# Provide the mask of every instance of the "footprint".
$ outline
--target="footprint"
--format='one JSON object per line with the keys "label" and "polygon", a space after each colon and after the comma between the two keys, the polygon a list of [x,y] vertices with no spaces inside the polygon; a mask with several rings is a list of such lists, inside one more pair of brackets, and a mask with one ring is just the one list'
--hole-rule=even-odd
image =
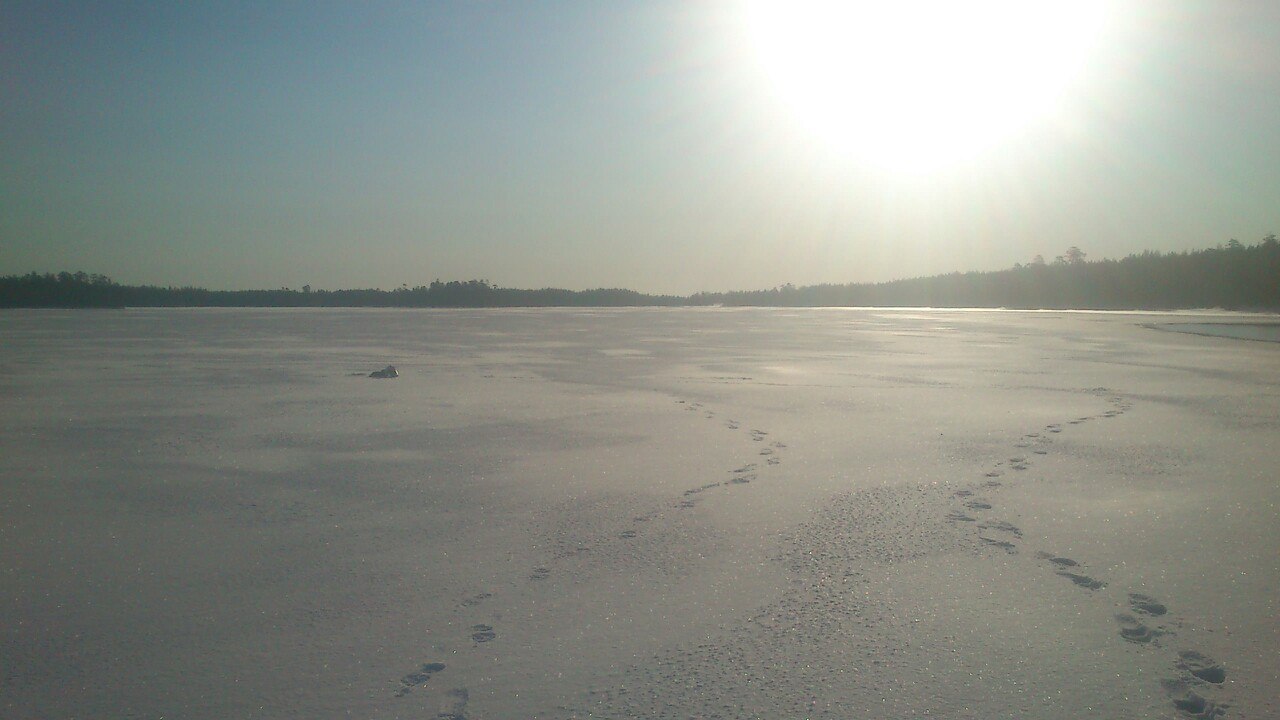
{"label": "footprint", "polygon": [[785,443],[775,441],[769,444],[776,449],[784,449],[788,447]]}
{"label": "footprint", "polygon": [[768,465],[776,465],[780,464],[781,460],[775,457],[771,457],[766,461]]}
{"label": "footprint", "polygon": [[1180,659],[1177,665],[1180,669],[1185,670],[1198,679],[1215,684],[1225,683],[1226,673],[1222,665],[1210,658],[1196,651],[1183,651],[1179,653]]}
{"label": "footprint", "polygon": [[1006,521],[1000,520],[995,521],[988,521],[980,524],[979,527],[985,530],[992,530],[1007,533],[1018,538],[1022,538],[1022,532],[1018,527]]}
{"label": "footprint", "polygon": [[1001,482],[993,480],[988,480],[981,485],[984,487],[993,488],[1002,486]]}
{"label": "footprint", "polygon": [[1054,556],[1053,554],[1041,551],[1042,552],[1037,552],[1037,557],[1050,562],[1061,567],[1074,567],[1080,564],[1069,558]]}
{"label": "footprint", "polygon": [[1136,612],[1153,616],[1160,616],[1166,614],[1167,607],[1152,597],[1144,594],[1134,593],[1128,595],[1131,608]]}
{"label": "footprint", "polygon": [[749,473],[757,469],[757,463],[751,463],[730,471],[734,474],[744,474]]}
{"label": "footprint", "polygon": [[969,490],[959,490],[952,494],[956,497],[968,497],[974,495],[973,491]]}
{"label": "footprint", "polygon": [[465,599],[460,604],[464,607],[474,607],[492,596],[492,594],[487,592],[483,592]]}
{"label": "footprint", "polygon": [[494,640],[496,635],[491,625],[483,624],[477,624],[470,627],[471,635],[472,640],[477,643],[485,643]]}
{"label": "footprint", "polygon": [[678,505],[679,508],[691,508],[695,507],[698,501],[697,499],[688,499],[681,501]]}
{"label": "footprint", "polygon": [[985,477],[992,478],[1000,477],[1003,473],[999,471],[993,470],[985,473]]}
{"label": "footprint", "polygon": [[735,430],[740,428],[740,424],[734,420],[730,420],[725,423],[725,425],[728,429]]}
{"label": "footprint", "polygon": [[740,475],[733,478],[729,481],[732,484],[747,484],[757,477],[755,474],[748,474],[744,475]]}
{"label": "footprint", "polygon": [[407,675],[402,678],[401,682],[407,685],[420,685],[429,680],[432,675],[445,669],[446,665],[443,663],[426,663],[421,666],[419,671]]}
{"label": "footprint", "polygon": [[1120,634],[1126,641],[1137,643],[1149,643],[1164,632],[1150,628],[1133,615],[1127,614],[1118,614],[1114,617],[1120,626]]}
{"label": "footprint", "polygon": [[1097,580],[1088,576],[1066,571],[1057,571],[1058,575],[1069,579],[1078,586],[1091,590],[1097,590],[1106,586],[1105,582]]}
{"label": "footprint", "polygon": [[1183,697],[1174,699],[1173,703],[1176,709],[1196,719],[1207,720],[1225,715],[1225,706],[1221,706],[1189,690]]}
{"label": "footprint", "polygon": [[980,499],[976,499],[965,503],[965,506],[971,509],[978,510],[987,510],[992,508],[992,505],[985,501]]}
{"label": "footprint", "polygon": [[1171,698],[1173,706],[1186,716],[1200,720],[1211,720],[1226,714],[1225,709],[1227,705],[1217,703],[1200,695],[1183,680],[1163,680],[1162,685]]}
{"label": "footprint", "polygon": [[402,697],[408,694],[415,687],[425,685],[432,675],[445,669],[445,664],[441,663],[427,663],[422,665],[418,671],[403,676],[400,681],[403,686],[396,691],[395,696]]}
{"label": "footprint", "polygon": [[1040,455],[1047,455],[1047,450],[1037,449],[1032,451],[1035,452],[1033,453]]}
{"label": "footprint", "polygon": [[774,449],[766,447],[761,450],[758,454],[762,456],[766,456],[773,455],[775,451]]}
{"label": "footprint", "polygon": [[998,547],[1012,554],[1016,553],[1016,545],[1009,541],[986,537],[980,535],[979,539],[986,544],[991,546]]}
{"label": "footprint", "polygon": [[953,511],[946,516],[946,519],[955,522],[975,522],[976,519],[958,511]]}
{"label": "footprint", "polygon": [[627,530],[620,533],[619,537],[623,539],[631,539],[637,537],[637,531],[633,530]]}
{"label": "footprint", "polygon": [[452,700],[452,709],[446,712],[441,712],[436,715],[436,720],[468,720],[468,716],[466,711],[466,707],[469,700],[469,691],[465,688],[457,688],[449,691],[449,696]]}
{"label": "footprint", "polygon": [[532,580],[539,580],[547,578],[551,571],[545,567],[536,567],[532,572],[529,577]]}

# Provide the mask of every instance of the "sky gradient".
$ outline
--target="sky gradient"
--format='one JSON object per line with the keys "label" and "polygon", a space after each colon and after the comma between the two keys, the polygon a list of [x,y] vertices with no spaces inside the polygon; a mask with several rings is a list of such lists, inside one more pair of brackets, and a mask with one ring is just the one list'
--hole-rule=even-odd
{"label": "sky gradient", "polygon": [[[106,274],[121,282],[226,288],[415,286],[437,279],[486,279],[505,287],[625,287],[659,294],[882,280],[966,270],[998,269],[1079,246],[1093,258],[1210,246],[1235,237],[1249,244],[1280,228],[1280,4],[1267,2],[1118,2],[1109,4],[1106,29],[1052,112],[944,165],[908,171],[883,166],[808,130],[744,30],[742,2],[223,3],[7,2],[0,9],[0,274],[69,269]],[[942,132],[967,110],[951,96],[930,105],[919,133]],[[839,95],[844,68],[823,79]]]}

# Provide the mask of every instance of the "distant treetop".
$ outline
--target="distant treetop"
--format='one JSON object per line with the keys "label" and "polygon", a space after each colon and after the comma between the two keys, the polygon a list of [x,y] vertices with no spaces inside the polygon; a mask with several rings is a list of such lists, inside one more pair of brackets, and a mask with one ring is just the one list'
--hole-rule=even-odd
{"label": "distant treetop", "polygon": [[1028,264],[1001,271],[959,273],[878,283],[802,286],[787,284],[766,290],[694,294],[690,296],[650,295],[627,289],[502,289],[486,280],[450,281],[433,280],[428,285],[390,289],[314,290],[307,284],[300,289],[229,291],[197,288],[120,285],[104,275],[79,272],[37,273],[0,277],[0,308],[256,307],[580,307],[747,305],[766,306],[895,306],[1132,309],[1224,308],[1235,309],[1280,310],[1280,242],[1270,233],[1252,247],[1233,239],[1215,248],[1177,253],[1146,251],[1117,260],[1086,261],[1086,252],[1073,245],[1049,264],[1038,254]]}

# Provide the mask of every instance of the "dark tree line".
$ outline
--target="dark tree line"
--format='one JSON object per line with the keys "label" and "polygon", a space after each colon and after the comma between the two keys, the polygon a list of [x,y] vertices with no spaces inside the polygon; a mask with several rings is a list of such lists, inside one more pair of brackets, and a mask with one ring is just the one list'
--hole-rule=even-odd
{"label": "dark tree line", "polygon": [[687,301],[681,297],[646,295],[626,289],[599,289],[576,291],[550,288],[533,290],[500,288],[484,280],[433,282],[429,285],[410,288],[405,286],[390,291],[378,289],[323,290],[295,289],[229,291],[187,287],[133,286],[121,285],[104,276],[75,273],[41,274],[33,272],[25,275],[0,277],[0,307],[87,308],[164,307],[526,307],[561,306],[574,307],[680,305]]}
{"label": "dark tree line", "polygon": [[829,284],[801,287],[788,285],[767,290],[696,294],[688,297],[644,294],[624,289],[565,290],[500,288],[485,280],[440,282],[414,288],[333,290],[294,289],[230,291],[185,287],[131,286],[118,284],[106,276],[86,273],[30,274],[0,277],[0,307],[88,308],[93,307],[563,307],[718,305],[753,306],[900,306],[1113,309],[1169,309],[1215,307],[1230,309],[1280,310],[1280,244],[1273,233],[1251,247],[1234,240],[1218,248],[1176,253],[1145,252],[1118,260],[1087,261],[1085,253],[1075,246],[1048,264],[1038,256],[1030,264],[1000,271],[960,273],[871,284]]}
{"label": "dark tree line", "polygon": [[1256,245],[1247,246],[1235,240],[1217,248],[1175,253],[1145,252],[1116,260],[1086,261],[1084,253],[1075,246],[1049,264],[1039,258],[1028,265],[1000,271],[960,273],[871,284],[817,285],[797,288],[789,285],[769,290],[695,295],[690,299],[696,304],[783,306],[984,307],[1071,309],[1165,309],[1206,308],[1280,310],[1280,244],[1273,233]]}

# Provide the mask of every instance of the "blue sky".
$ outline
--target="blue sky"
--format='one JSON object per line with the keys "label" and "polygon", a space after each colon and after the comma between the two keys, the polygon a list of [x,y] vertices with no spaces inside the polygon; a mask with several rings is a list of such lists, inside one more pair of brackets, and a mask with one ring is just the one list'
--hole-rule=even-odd
{"label": "blue sky", "polygon": [[[907,172],[804,130],[807,118],[768,82],[762,58],[742,30],[746,2],[272,3],[7,2],[0,16],[0,274],[81,269],[132,283],[193,284],[211,287],[388,287],[481,277],[509,287],[623,287],[676,293],[826,282],[873,281],[962,270],[1002,268],[1078,245],[1093,257],[1208,246],[1235,237],[1249,243],[1280,229],[1280,15],[1273,3],[1114,3],[1109,25],[1055,112],[951,163]],[[823,80],[837,94],[860,71],[836,61]],[[953,102],[936,110],[937,129],[967,111]],[[1027,88],[996,88],[1014,100]],[[857,114],[881,112],[872,102]]]}

